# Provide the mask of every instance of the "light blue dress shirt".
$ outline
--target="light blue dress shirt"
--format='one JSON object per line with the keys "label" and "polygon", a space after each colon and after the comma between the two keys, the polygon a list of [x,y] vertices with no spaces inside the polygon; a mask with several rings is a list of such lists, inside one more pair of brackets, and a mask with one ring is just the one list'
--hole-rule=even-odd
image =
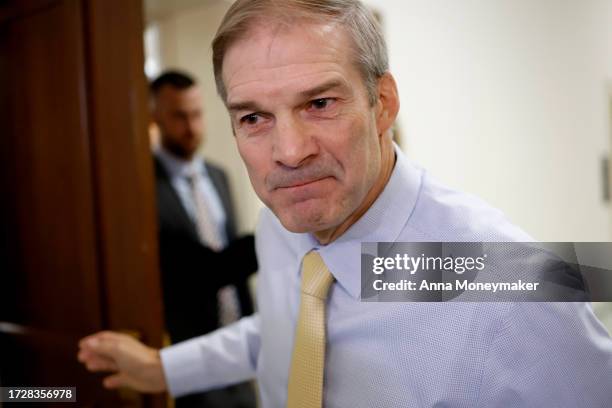
{"label": "light blue dress shirt", "polygon": [[182,160],[173,155],[162,147],[159,147],[155,153],[166,170],[172,186],[177,193],[182,204],[191,220],[196,223],[196,215],[195,204],[192,194],[192,189],[189,183],[188,179],[191,174],[197,173],[203,176],[197,181],[202,183],[199,190],[204,192],[204,199],[210,210],[213,224],[218,231],[218,233],[224,248],[228,242],[227,234],[225,229],[226,215],[221,200],[204,164],[204,160],[197,155],[190,161]]}
{"label": "light blue dress shirt", "polygon": [[288,376],[300,299],[300,270],[302,257],[311,249],[317,249],[336,279],[330,293],[327,310],[327,340],[324,387],[324,408],[355,407],[572,407],[612,407],[612,343],[607,332],[593,314],[589,303],[360,303],[360,242],[398,241],[532,241],[530,237],[512,224],[501,213],[474,197],[446,188],[414,165],[396,148],[397,161],[387,186],[369,210],[341,238],[326,246],[320,246],[310,234],[297,234],[286,231],[267,208],[261,214],[256,234],[256,243],[260,269],[258,277],[258,313],[215,332],[162,350],[161,357],[170,392],[176,396],[257,377],[262,407],[282,407],[286,404]]}

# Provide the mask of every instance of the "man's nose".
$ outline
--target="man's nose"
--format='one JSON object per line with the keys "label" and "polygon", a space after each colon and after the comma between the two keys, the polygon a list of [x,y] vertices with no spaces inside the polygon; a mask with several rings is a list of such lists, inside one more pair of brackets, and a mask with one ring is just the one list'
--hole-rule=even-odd
{"label": "man's nose", "polygon": [[277,117],[277,123],[273,138],[273,150],[272,155],[274,161],[285,166],[294,168],[298,167],[309,158],[316,155],[318,151],[318,147],[312,133],[312,130],[303,121],[290,114],[282,117]]}

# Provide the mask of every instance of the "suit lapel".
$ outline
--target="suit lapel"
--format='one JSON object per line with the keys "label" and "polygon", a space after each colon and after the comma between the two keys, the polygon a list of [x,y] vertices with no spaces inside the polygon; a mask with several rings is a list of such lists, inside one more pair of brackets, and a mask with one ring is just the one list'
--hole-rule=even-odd
{"label": "suit lapel", "polygon": [[205,162],[204,163],[208,174],[221,201],[226,217],[226,221],[225,228],[228,240],[231,241],[236,238],[236,230],[234,222],[235,218],[229,187],[225,178],[224,173],[220,169]]}
{"label": "suit lapel", "polygon": [[188,230],[195,240],[199,240],[199,238],[196,227],[189,216],[169,178],[166,170],[159,159],[155,156],[155,169],[157,180],[157,184],[158,206],[163,207],[159,209],[162,214],[168,215],[166,222],[174,224],[177,227],[184,230]]}

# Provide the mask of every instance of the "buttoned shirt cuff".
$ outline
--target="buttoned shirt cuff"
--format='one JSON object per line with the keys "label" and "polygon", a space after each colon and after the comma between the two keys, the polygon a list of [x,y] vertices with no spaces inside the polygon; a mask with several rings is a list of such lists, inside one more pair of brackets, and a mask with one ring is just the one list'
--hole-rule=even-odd
{"label": "buttoned shirt cuff", "polygon": [[160,353],[164,373],[170,394],[176,397],[196,392],[201,392],[241,382],[252,379],[256,373],[255,360],[259,352],[260,343],[258,315],[251,315],[216,331],[163,349]]}
{"label": "buttoned shirt cuff", "polygon": [[168,391],[172,396],[177,397],[199,391],[206,387],[206,372],[200,345],[197,339],[192,339],[160,350],[160,356],[166,381],[168,387]]}

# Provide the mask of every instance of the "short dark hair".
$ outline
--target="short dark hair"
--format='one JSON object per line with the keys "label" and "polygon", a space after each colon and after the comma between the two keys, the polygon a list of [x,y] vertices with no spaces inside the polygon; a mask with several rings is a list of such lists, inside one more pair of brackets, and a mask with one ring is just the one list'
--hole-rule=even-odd
{"label": "short dark hair", "polygon": [[152,95],[155,96],[158,94],[162,87],[167,85],[172,87],[176,89],[183,90],[191,87],[196,84],[195,79],[188,74],[177,70],[169,70],[165,71],[154,80],[150,84],[150,90]]}

